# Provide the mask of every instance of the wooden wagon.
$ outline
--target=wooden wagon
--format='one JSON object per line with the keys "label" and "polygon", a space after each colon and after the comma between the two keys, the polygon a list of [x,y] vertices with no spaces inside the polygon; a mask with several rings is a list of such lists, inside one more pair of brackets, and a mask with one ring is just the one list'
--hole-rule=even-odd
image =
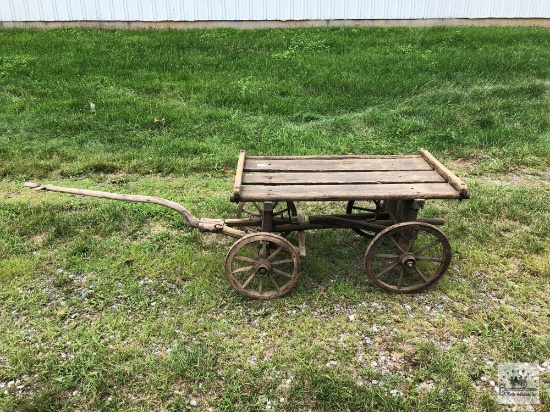
{"label": "wooden wagon", "polygon": [[[27,182],[25,186],[40,190],[47,190],[126,201],[154,203],[176,210],[188,226],[239,238],[231,247],[225,260],[225,273],[231,285],[242,295],[253,298],[266,299],[283,296],[293,288],[300,274],[300,258],[306,255],[304,232],[308,230],[345,228],[351,229],[360,235],[373,238],[365,253],[365,264],[369,280],[377,286],[389,292],[406,293],[421,291],[437,282],[448,268],[451,258],[451,248],[446,237],[436,226],[444,224],[444,218],[418,218],[418,213],[427,199],[468,199],[469,195],[466,185],[425,150],[421,150],[419,155],[394,156],[248,156],[242,150],[239,157],[231,201],[238,203],[236,219],[197,219],[180,204],[156,197],[111,193],[69,188]],[[311,202],[330,201],[347,201],[345,213],[317,215],[306,217],[297,209],[296,202]],[[296,247],[287,238],[291,232],[297,232]]]}

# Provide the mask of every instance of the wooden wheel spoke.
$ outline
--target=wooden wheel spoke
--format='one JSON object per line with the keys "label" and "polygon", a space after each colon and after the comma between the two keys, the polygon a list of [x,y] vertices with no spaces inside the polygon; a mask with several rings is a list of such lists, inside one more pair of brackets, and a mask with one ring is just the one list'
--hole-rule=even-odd
{"label": "wooden wheel spoke", "polygon": [[242,284],[242,288],[244,289],[248,288],[247,287],[254,278],[256,274],[254,273],[245,281],[246,282]]}
{"label": "wooden wheel spoke", "polygon": [[406,253],[403,249],[394,238],[394,237],[390,235],[388,237],[398,250],[402,252],[402,253]]}
{"label": "wooden wheel spoke", "polygon": [[233,258],[236,260],[237,260],[250,263],[255,263],[256,261],[257,260],[244,256],[237,256],[237,255]]}
{"label": "wooden wheel spoke", "polygon": [[294,263],[293,259],[282,259],[284,260],[280,260],[271,262],[272,267],[273,266],[276,266],[289,263]]}
{"label": "wooden wheel spoke", "polygon": [[251,252],[255,259],[256,260],[260,259],[258,254],[254,248],[252,248],[250,244],[247,244],[245,247]]}
{"label": "wooden wheel spoke", "polygon": [[416,241],[418,237],[419,231],[417,230],[415,230],[411,240],[407,242],[409,243],[408,244],[406,252],[410,252]]}
{"label": "wooden wheel spoke", "polygon": [[376,254],[372,257],[378,259],[398,259],[402,256],[398,255],[390,254]]}
{"label": "wooden wheel spoke", "polygon": [[261,259],[265,259],[267,255],[268,251],[267,252],[268,246],[268,242],[266,241],[262,241],[261,244],[260,249],[260,253],[259,255]]}
{"label": "wooden wheel spoke", "polygon": [[289,211],[290,210],[287,206],[287,208],[281,210],[274,213],[274,216],[284,215],[284,213]]}
{"label": "wooden wheel spoke", "polygon": [[252,203],[257,210],[257,214],[258,213],[263,216],[264,209],[260,205],[259,206],[257,202],[252,202]]}
{"label": "wooden wheel spoke", "polygon": [[233,270],[232,273],[235,274],[240,273],[248,271],[255,268],[253,267],[255,266],[246,266]]}
{"label": "wooden wheel spoke", "polygon": [[403,284],[404,278],[404,269],[405,268],[401,267],[400,275],[397,286],[398,289],[402,289],[401,288]]}
{"label": "wooden wheel spoke", "polygon": [[376,278],[379,279],[388,273],[398,265],[400,263],[397,261],[393,263],[381,272],[376,275]]}
{"label": "wooden wheel spoke", "polygon": [[414,258],[418,261],[422,261],[439,262],[444,262],[444,260],[443,258],[431,257],[417,256]]}
{"label": "wooden wheel spoke", "polygon": [[274,279],[272,274],[269,274],[269,278],[277,291],[281,290],[280,289],[278,285]]}
{"label": "wooden wheel spoke", "polygon": [[260,296],[263,292],[263,279],[260,275],[260,277],[258,277],[259,281],[259,287],[258,289]]}
{"label": "wooden wheel spoke", "polygon": [[283,250],[283,247],[281,246],[278,248],[272,253],[267,257],[267,260],[271,261],[273,258]]}
{"label": "wooden wheel spoke", "polygon": [[272,271],[278,274],[288,278],[290,279],[292,278],[292,274],[287,273],[281,270],[276,268],[272,268]]}
{"label": "wooden wheel spoke", "polygon": [[249,218],[256,217],[261,217],[264,215],[260,213],[245,209],[244,210],[243,208],[242,213],[249,215]]}
{"label": "wooden wheel spoke", "polygon": [[416,255],[428,249],[429,249],[438,244],[442,242],[438,239],[437,239],[432,242],[426,245],[425,245],[414,251],[412,252]]}
{"label": "wooden wheel spoke", "polygon": [[427,284],[428,280],[420,270],[416,267],[415,266],[415,271],[421,276],[425,283],[426,282]]}

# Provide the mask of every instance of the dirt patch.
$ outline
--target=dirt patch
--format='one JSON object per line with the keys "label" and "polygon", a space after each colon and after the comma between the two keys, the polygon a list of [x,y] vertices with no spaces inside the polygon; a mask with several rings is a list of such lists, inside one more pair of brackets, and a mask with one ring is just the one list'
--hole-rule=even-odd
{"label": "dirt patch", "polygon": [[468,158],[460,158],[455,160],[451,162],[451,166],[452,170],[459,169],[461,169],[467,171],[478,167],[479,163],[480,163],[481,157],[475,156],[474,157]]}
{"label": "dirt patch", "polygon": [[35,245],[38,246],[42,245],[43,242],[47,235],[44,233],[40,233],[30,238],[30,242]]}
{"label": "dirt patch", "polygon": [[493,177],[492,176],[484,177],[482,176],[478,178],[483,182],[506,186],[513,186],[536,187],[550,188],[550,171],[545,171],[538,175],[527,173],[515,172],[517,173],[510,173]]}
{"label": "dirt patch", "polygon": [[481,176],[476,173],[469,177],[470,172],[478,168],[481,161],[481,157],[474,157],[466,159],[457,159],[451,162],[451,170],[458,170],[457,175],[470,179],[474,178],[482,181],[482,182],[506,186],[544,187],[546,188],[550,187],[550,169],[535,173],[525,170],[516,170],[512,172],[503,174],[486,174]]}
{"label": "dirt patch", "polygon": [[168,232],[172,234],[177,232],[172,229],[165,226],[160,222],[156,221],[152,221],[149,226],[151,234],[153,235],[161,233]]}
{"label": "dirt patch", "polygon": [[229,247],[235,239],[223,235],[207,232],[203,232],[205,233],[201,233],[201,241],[204,245],[209,246],[218,246]]}

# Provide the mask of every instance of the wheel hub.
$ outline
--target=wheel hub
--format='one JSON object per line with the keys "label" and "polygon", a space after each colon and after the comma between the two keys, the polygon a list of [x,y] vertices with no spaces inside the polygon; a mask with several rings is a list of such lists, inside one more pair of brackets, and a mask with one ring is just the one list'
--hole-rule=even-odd
{"label": "wheel hub", "polygon": [[401,265],[402,265],[407,268],[412,268],[416,267],[416,259],[414,254],[410,253],[406,253],[401,256],[400,261]]}
{"label": "wheel hub", "polygon": [[266,259],[259,259],[254,266],[256,274],[260,276],[267,276],[271,271],[271,263]]}

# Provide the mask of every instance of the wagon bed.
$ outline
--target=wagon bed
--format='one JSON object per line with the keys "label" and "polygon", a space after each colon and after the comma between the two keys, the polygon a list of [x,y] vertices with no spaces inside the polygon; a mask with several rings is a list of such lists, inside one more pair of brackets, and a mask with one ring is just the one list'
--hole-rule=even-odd
{"label": "wagon bed", "polygon": [[240,153],[231,201],[238,202],[279,201],[328,201],[412,199],[467,199],[469,195],[465,184],[439,162],[426,150],[421,150],[419,155],[388,156],[246,156],[244,150]]}

